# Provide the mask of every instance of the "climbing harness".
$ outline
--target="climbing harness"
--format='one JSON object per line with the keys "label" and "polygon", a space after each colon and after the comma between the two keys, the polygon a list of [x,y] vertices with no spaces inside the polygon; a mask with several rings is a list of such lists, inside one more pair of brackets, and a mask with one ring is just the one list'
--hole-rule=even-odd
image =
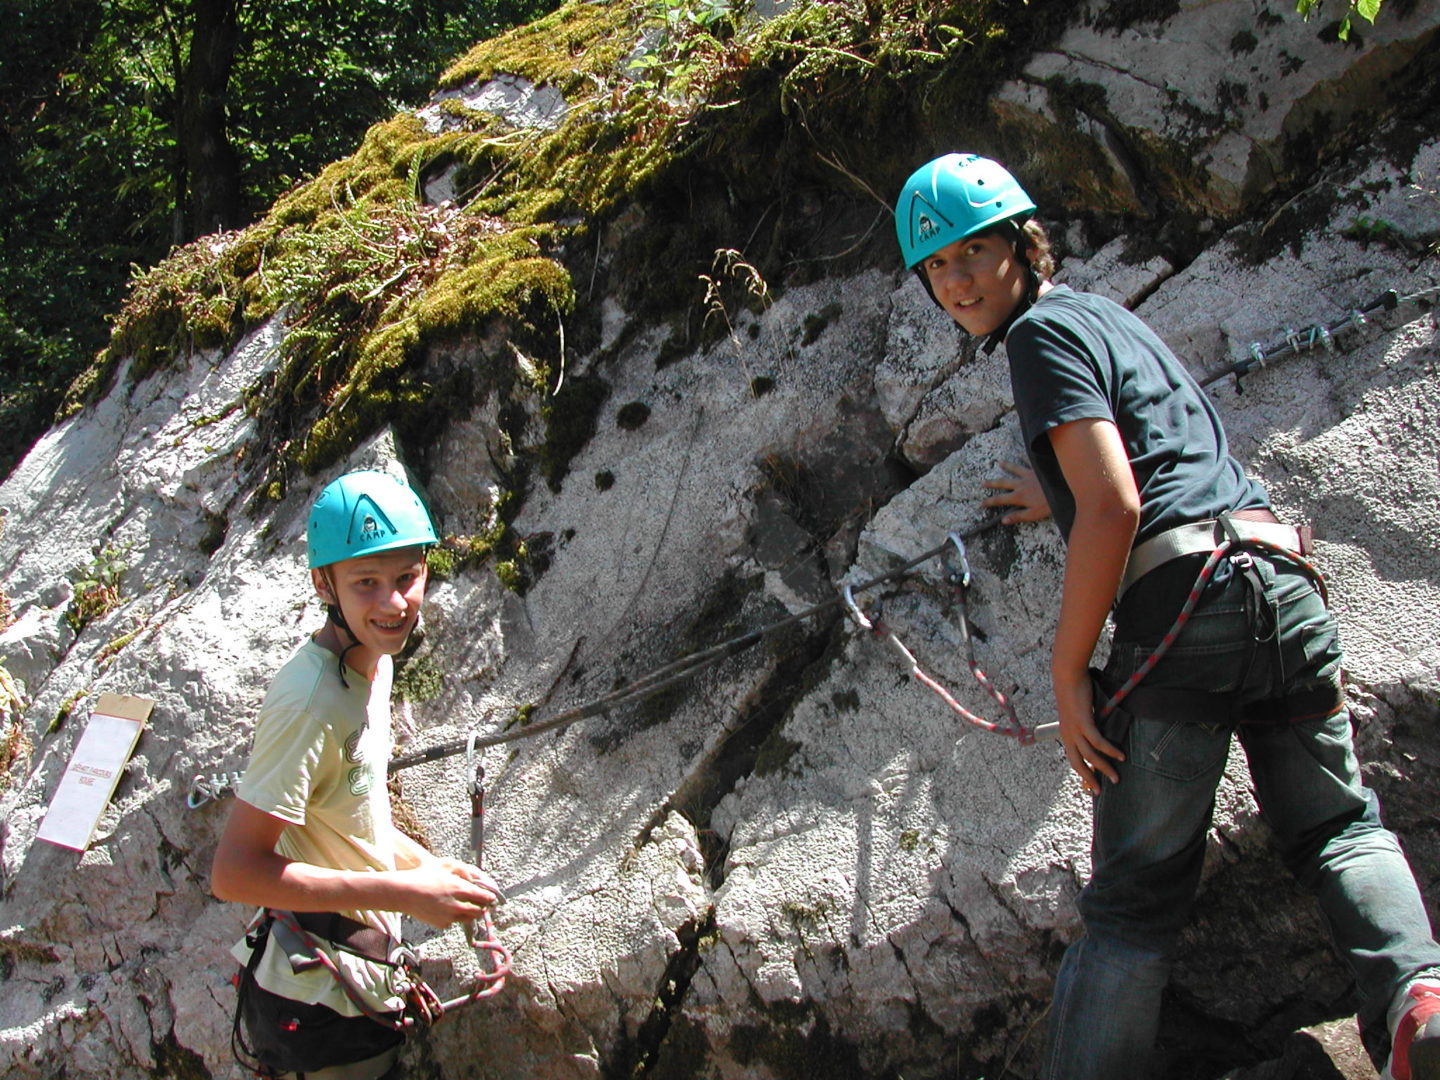
{"label": "climbing harness", "polygon": [[[352,1047],[312,1045],[336,1023],[349,1024],[355,1017],[340,1017],[338,1021],[320,1006],[295,1003],[263,991],[254,977],[258,963],[272,936],[297,972],[319,967],[326,971],[366,1022],[399,1034],[436,1024],[455,1009],[501,992],[512,967],[509,954],[497,939],[487,910],[477,921],[483,925],[466,933],[474,950],[488,960],[489,969],[476,970],[468,993],[443,1001],[421,974],[420,962],[413,950],[402,942],[393,942],[386,933],[334,913],[299,913],[269,908],[261,910],[245,934],[252,958],[237,977],[237,999],[231,1046],[239,1063],[262,1076],[294,1071],[308,1074],[316,1070],[314,1063],[302,1068],[276,1067],[274,1057],[293,1053],[344,1054]],[[389,990],[404,1003],[400,1011],[382,1011],[353,983],[334,956],[345,951],[388,969]],[[264,1049],[247,1044],[242,1033],[242,1014],[253,1038],[266,1044]],[[306,1031],[307,1021],[318,1009],[322,1013],[317,1034]],[[370,1027],[354,1029],[355,1039],[373,1038]]]}
{"label": "climbing harness", "polygon": [[[432,1026],[453,1010],[479,999],[493,996],[501,991],[510,972],[510,955],[494,937],[493,927],[488,927],[488,936],[473,941],[477,952],[489,956],[492,970],[478,970],[473,977],[469,992],[444,1001],[421,975],[419,959],[410,947],[402,943],[391,944],[382,957],[353,947],[348,950],[389,968],[394,972],[393,989],[406,1005],[399,1014],[381,1012],[375,1008],[345,974],[313,928],[325,921],[340,922],[341,917],[323,914],[314,919],[277,909],[267,909],[266,916],[300,941],[307,954],[299,969],[318,966],[327,970],[346,996],[362,1014],[375,1022],[398,1031]],[[332,948],[348,948],[340,942],[329,942]]]}
{"label": "climbing harness", "polygon": [[[328,935],[316,932],[317,920],[329,920],[331,924],[350,926],[352,921],[332,914],[309,916],[268,909],[265,916],[299,939],[307,958],[303,965],[325,967],[354,1006],[374,1022],[400,1030],[433,1025],[454,1009],[500,993],[511,971],[511,955],[498,938],[489,908],[465,926],[466,940],[476,955],[477,966],[468,992],[443,1002],[422,976],[419,961],[412,949],[402,943],[390,946],[382,956],[373,946],[373,937],[380,932],[355,924],[356,931],[371,940],[371,949],[349,949],[394,971],[394,992],[405,1001],[405,1010],[398,1016],[378,1012],[338,966],[320,940]],[[484,770],[470,745],[467,757],[467,790],[473,806],[469,861],[478,868],[483,858]]]}
{"label": "climbing harness", "polygon": [[[1173,559],[1186,555],[1213,551],[1217,542],[1219,520],[1209,519],[1172,528],[1137,545],[1130,553],[1117,595],[1117,605],[1132,585],[1146,574]],[[1311,554],[1311,534],[1308,526],[1295,527],[1268,520],[1249,519],[1232,513],[1225,516],[1225,530],[1232,540],[1262,541],[1278,548],[1303,555]]]}
{"label": "climbing harness", "polygon": [[1123,685],[1097,708],[1097,717],[1102,718],[1110,715],[1126,697],[1130,695],[1168,652],[1182,632],[1222,560],[1237,546],[1260,548],[1294,564],[1315,581],[1327,606],[1328,596],[1323,577],[1315,566],[1299,552],[1258,537],[1249,528],[1241,530],[1238,526],[1255,524],[1222,517],[1209,525],[1221,527],[1221,535],[1212,548],[1175,620],[1157,646]]}
{"label": "climbing harness", "polygon": [[[511,954],[499,940],[489,908],[464,925],[466,941],[475,954],[476,967],[466,993],[444,1001],[422,975],[419,958],[405,942],[392,942],[385,933],[335,913],[298,913],[267,907],[258,914],[246,934],[252,960],[237,978],[236,1012],[232,1030],[232,1051],[240,1064],[262,1078],[292,1071],[310,1075],[316,1068],[277,1068],[264,1060],[264,1053],[247,1044],[242,1033],[242,1013],[248,1025],[262,1029],[257,1039],[268,1040],[268,1052],[284,1056],[294,1050],[292,1043],[310,1044],[314,1041],[300,1016],[279,1016],[277,1010],[309,1017],[319,1006],[300,1006],[259,989],[253,972],[272,934],[297,972],[316,967],[325,969],[345,996],[366,1020],[396,1033],[435,1025],[451,1011],[502,992],[512,968]],[[405,1005],[397,1012],[380,1011],[354,983],[332,955],[336,951],[350,952],[389,970],[389,988]],[[467,758],[468,788],[472,809],[469,861],[478,868],[483,857],[484,770],[471,746]],[[235,774],[210,778],[197,776],[188,801],[193,808],[216,796],[239,779]],[[350,1076],[356,1067],[370,1065],[370,1059],[355,1066],[323,1066],[323,1075]],[[321,1039],[337,1021],[320,1020]],[[363,1039],[368,1032],[363,1027],[355,1034]]]}
{"label": "climbing harness", "polygon": [[1282,329],[1282,340],[1267,347],[1258,342],[1250,344],[1247,356],[1200,380],[1198,385],[1205,387],[1229,375],[1234,375],[1236,392],[1243,392],[1241,379],[1256,368],[1263,368],[1272,362],[1319,347],[1331,352],[1336,352],[1335,336],[1349,330],[1357,330],[1367,325],[1369,315],[1381,310],[1391,311],[1403,304],[1415,304],[1428,308],[1430,299],[1440,292],[1440,286],[1432,286],[1403,296],[1394,289],[1386,290],[1369,304],[1328,325],[1318,324],[1297,331],[1289,327]]}
{"label": "climbing harness", "polygon": [[842,599],[849,615],[861,629],[881,638],[896,652],[912,677],[935,693],[953,711],[968,723],[983,730],[1017,738],[1021,745],[1033,743],[1036,737],[1034,730],[1023,724],[1010,700],[988,678],[977,662],[966,603],[971,576],[963,541],[958,534],[951,532],[942,551],[946,580],[951,585],[953,601],[958,609],[960,631],[966,647],[967,663],[977,682],[993,698],[1006,717],[1005,721],[990,721],[964,708],[943,684],[923,670],[912,654],[878,614],[869,618],[854,599],[853,586],[845,585]]}

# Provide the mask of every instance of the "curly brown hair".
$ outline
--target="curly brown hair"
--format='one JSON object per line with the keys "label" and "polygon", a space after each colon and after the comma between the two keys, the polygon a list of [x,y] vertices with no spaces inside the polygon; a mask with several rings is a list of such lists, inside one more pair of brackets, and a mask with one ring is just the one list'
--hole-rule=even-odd
{"label": "curly brown hair", "polygon": [[1041,281],[1047,281],[1053,277],[1056,267],[1050,239],[1044,227],[1033,218],[1026,221],[1022,227],[1017,243],[1023,239],[1027,260]]}

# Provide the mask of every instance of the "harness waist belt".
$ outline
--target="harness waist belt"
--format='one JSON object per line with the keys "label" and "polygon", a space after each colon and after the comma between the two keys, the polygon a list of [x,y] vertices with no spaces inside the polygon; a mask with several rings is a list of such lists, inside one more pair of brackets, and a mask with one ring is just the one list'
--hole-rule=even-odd
{"label": "harness waist belt", "polygon": [[317,912],[291,913],[297,924],[310,933],[335,945],[371,960],[387,964],[392,945],[389,934],[336,913]]}
{"label": "harness waist belt", "polygon": [[1117,602],[1134,583],[1147,573],[1172,560],[1186,555],[1212,551],[1228,539],[1259,541],[1299,554],[1307,554],[1308,545],[1297,527],[1266,521],[1250,520],[1232,516],[1223,520],[1211,519],[1178,526],[1141,543],[1132,550],[1117,595]]}

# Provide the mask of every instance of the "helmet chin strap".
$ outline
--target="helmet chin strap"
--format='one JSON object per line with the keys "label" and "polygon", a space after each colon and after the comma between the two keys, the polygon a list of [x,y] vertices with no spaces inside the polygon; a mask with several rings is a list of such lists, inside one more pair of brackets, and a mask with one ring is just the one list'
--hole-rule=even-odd
{"label": "helmet chin strap", "polygon": [[1028,283],[1024,293],[1005,321],[987,336],[982,347],[987,356],[993,353],[996,347],[1002,343],[1013,325],[1038,299],[1040,284],[1038,275],[1017,243],[1016,254],[1024,267]]}
{"label": "helmet chin strap", "polygon": [[345,676],[346,670],[345,657],[348,652],[359,645],[358,638],[348,624],[338,599],[339,593],[330,574],[330,567],[326,566],[321,571],[325,579],[331,598],[322,597],[326,602],[326,610],[328,619],[350,639],[350,643],[343,647],[338,657],[338,674],[343,687],[350,688]]}

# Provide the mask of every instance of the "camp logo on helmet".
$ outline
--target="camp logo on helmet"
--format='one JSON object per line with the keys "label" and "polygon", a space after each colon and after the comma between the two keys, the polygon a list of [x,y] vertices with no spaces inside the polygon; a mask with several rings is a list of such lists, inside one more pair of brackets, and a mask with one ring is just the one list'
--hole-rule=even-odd
{"label": "camp logo on helmet", "polygon": [[927,214],[922,212],[919,216],[917,222],[917,242],[924,243],[939,232],[940,226]]}
{"label": "camp logo on helmet", "polygon": [[397,530],[389,517],[369,494],[362,494],[356,499],[352,517],[352,530],[358,522],[358,533],[355,539],[355,544],[358,549],[367,550],[397,534]]}

